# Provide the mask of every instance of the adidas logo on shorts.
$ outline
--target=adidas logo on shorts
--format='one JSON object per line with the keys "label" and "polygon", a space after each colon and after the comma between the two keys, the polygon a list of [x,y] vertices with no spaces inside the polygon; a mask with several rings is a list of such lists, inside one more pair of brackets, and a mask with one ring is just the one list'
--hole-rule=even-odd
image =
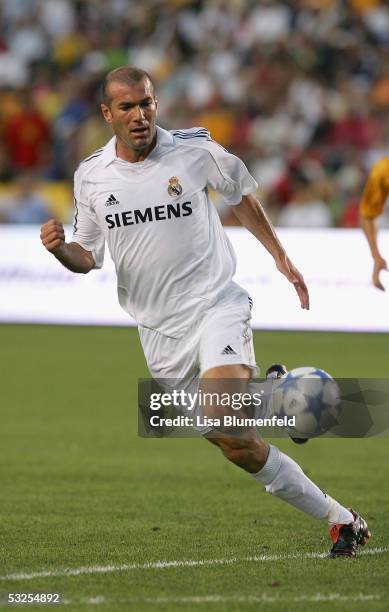
{"label": "adidas logo on shorts", "polygon": [[237,354],[230,345],[227,345],[224,349],[221,354],[226,354],[235,355]]}

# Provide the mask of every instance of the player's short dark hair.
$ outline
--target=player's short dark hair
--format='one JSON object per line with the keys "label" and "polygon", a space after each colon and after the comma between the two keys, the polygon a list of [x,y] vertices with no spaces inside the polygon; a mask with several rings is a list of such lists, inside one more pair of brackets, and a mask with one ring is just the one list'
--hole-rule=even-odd
{"label": "player's short dark hair", "polygon": [[102,83],[101,92],[101,98],[103,103],[109,106],[111,100],[108,94],[108,88],[109,84],[115,81],[124,83],[130,85],[135,85],[145,79],[148,79],[151,84],[154,92],[154,84],[149,74],[145,70],[130,66],[122,66],[107,73]]}

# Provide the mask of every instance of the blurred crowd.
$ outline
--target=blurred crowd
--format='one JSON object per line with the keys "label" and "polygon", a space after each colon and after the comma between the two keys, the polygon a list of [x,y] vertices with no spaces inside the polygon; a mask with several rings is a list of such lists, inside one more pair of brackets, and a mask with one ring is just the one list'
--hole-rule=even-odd
{"label": "blurred crowd", "polygon": [[[2,133],[0,155],[0,221],[39,222],[48,216],[51,204],[38,195],[40,181],[69,181],[79,161],[107,141],[111,133],[100,118],[100,85],[102,74],[122,64],[132,64],[149,71],[155,82],[159,99],[160,124],[167,129],[197,125],[209,127],[213,138],[243,159],[260,185],[260,196],[273,221],[282,226],[352,227],[358,225],[358,203],[371,163],[389,153],[389,6],[382,0],[0,0],[0,129]],[[3,189],[6,184],[16,184],[15,192]],[[220,202],[221,215],[229,215]]]}

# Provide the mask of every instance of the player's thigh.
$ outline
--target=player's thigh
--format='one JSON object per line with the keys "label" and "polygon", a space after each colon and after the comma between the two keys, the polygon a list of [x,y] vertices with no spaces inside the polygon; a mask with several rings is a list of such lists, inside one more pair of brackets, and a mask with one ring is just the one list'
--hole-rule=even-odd
{"label": "player's thigh", "polygon": [[247,380],[252,377],[252,370],[249,366],[241,364],[234,365],[225,365],[213,367],[207,370],[201,375],[201,379],[230,379]]}
{"label": "player's thigh", "polygon": [[[236,410],[234,399],[249,396],[248,382],[258,371],[255,360],[250,321],[250,304],[247,294],[243,292],[229,303],[224,303],[214,309],[204,326],[201,337],[199,355],[201,375],[199,383],[204,398],[209,397],[208,401],[204,400],[202,406],[202,414],[222,422],[225,416],[235,415],[243,419],[251,417],[251,405]],[[203,437],[220,448],[226,456],[248,452],[265,461],[268,453],[268,445],[260,436],[255,428],[226,427],[216,427],[207,432]],[[217,398],[222,398],[221,402],[217,403]]]}

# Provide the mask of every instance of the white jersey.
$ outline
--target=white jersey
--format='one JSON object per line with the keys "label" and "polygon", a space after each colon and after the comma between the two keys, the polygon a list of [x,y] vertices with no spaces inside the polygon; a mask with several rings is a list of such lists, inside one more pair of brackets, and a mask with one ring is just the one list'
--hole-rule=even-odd
{"label": "white jersey", "polygon": [[198,128],[169,132],[157,127],[157,145],[144,161],[135,163],[126,162],[116,156],[116,137],[83,161],[75,173],[75,213],[73,241],[92,253],[97,269],[103,265],[105,241],[115,265],[120,305],[142,326],[156,330],[169,337],[178,338],[216,302],[231,281],[235,271],[235,255],[208,195],[209,187],[221,194],[229,205],[239,204],[243,195],[255,192],[257,185],[242,161],[213,141],[206,129]]}

